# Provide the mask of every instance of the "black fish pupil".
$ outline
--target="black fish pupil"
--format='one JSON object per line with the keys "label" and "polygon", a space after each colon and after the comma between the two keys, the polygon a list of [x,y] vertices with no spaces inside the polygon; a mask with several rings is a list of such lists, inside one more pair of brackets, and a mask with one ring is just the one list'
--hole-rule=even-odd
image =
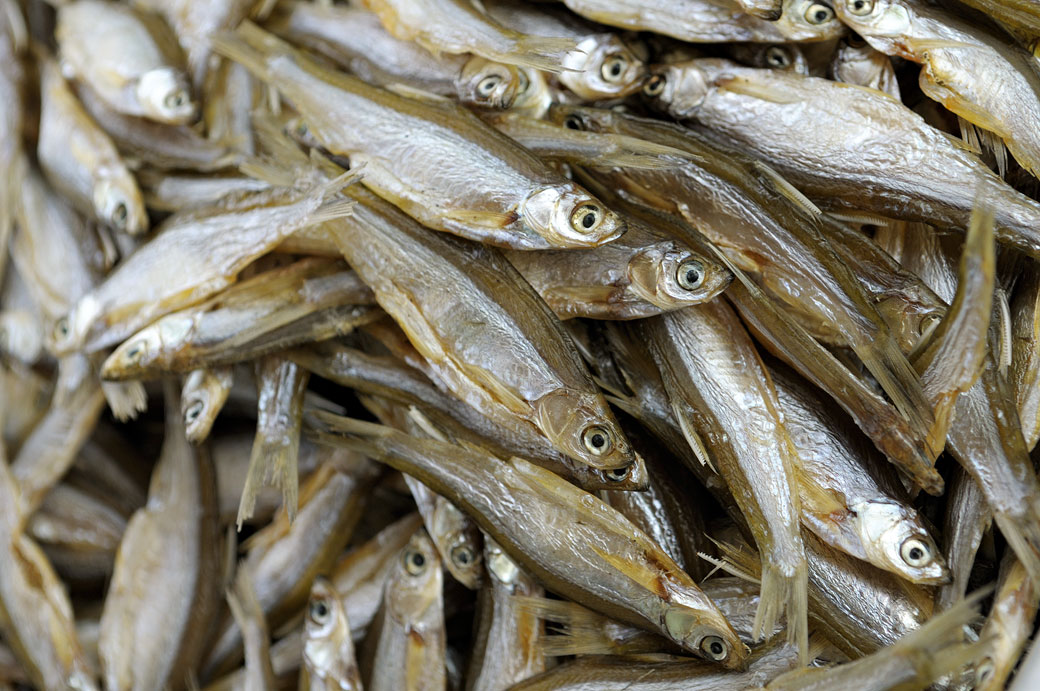
{"label": "black fish pupil", "polygon": [[618,76],[621,72],[621,67],[620,63],[615,62],[611,69],[611,75]]}
{"label": "black fish pupil", "polygon": [[328,610],[327,606],[323,601],[319,601],[314,604],[312,608],[315,618],[319,619],[323,618],[328,614]]}
{"label": "black fish pupil", "polygon": [[582,219],[582,224],[584,228],[589,229],[594,225],[596,220],[596,215],[592,212],[588,212]]}
{"label": "black fish pupil", "polygon": [[416,552],[412,557],[412,562],[414,566],[418,567],[422,567],[425,563],[425,559],[423,555]]}
{"label": "black fish pupil", "polygon": [[689,269],[686,274],[686,281],[691,284],[696,283],[700,277],[698,272],[693,269]]}
{"label": "black fish pupil", "polygon": [[920,559],[924,556],[923,551],[919,548],[915,547],[910,550],[909,554],[912,560],[916,560]]}
{"label": "black fish pupil", "polygon": [[717,642],[714,642],[710,645],[710,649],[713,655],[721,655],[723,651],[723,647],[721,643]]}
{"label": "black fish pupil", "polygon": [[605,445],[606,441],[603,435],[596,433],[591,438],[591,443],[594,447],[599,448],[603,447]]}
{"label": "black fish pupil", "polygon": [[826,11],[822,10],[818,10],[816,13],[815,18],[817,22],[822,23],[827,17]]}
{"label": "black fish pupil", "polygon": [[570,129],[579,130],[581,129],[578,122],[576,118],[572,117],[565,120],[565,126]]}

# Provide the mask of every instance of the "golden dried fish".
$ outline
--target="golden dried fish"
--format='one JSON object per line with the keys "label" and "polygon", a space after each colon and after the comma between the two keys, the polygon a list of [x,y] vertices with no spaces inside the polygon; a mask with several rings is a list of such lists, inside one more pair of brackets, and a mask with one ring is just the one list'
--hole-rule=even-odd
{"label": "golden dried fish", "polygon": [[[740,665],[745,655],[743,647],[724,618],[684,572],[642,532],[606,504],[549,472],[517,457],[504,462],[475,449],[432,440],[417,440],[385,427],[315,411],[310,417],[322,440],[363,449],[365,453],[415,477],[458,505],[501,545],[509,556],[549,589],[607,615],[660,633],[692,653],[731,667]],[[528,526],[559,526],[545,534]]]}
{"label": "golden dried fish", "polygon": [[[21,90],[24,74],[20,54],[25,47],[26,29],[20,6],[12,0],[1,0],[0,5],[0,136],[0,211],[0,248],[6,248],[9,242],[18,195],[18,185],[24,163],[21,153],[24,110]],[[0,251],[0,282],[3,278],[7,254]]]}
{"label": "golden dried fish", "polygon": [[101,372],[103,379],[114,380],[146,378],[169,372],[184,373],[200,367],[210,367],[251,360],[299,343],[323,340],[348,333],[355,325],[383,314],[373,306],[372,293],[352,271],[346,270],[342,263],[318,258],[310,258],[256,275],[232,285],[203,303],[166,315],[125,340],[106,360]]}
{"label": "golden dried fish", "polygon": [[[560,83],[582,99],[590,101],[624,97],[638,91],[645,76],[646,66],[627,45],[615,33],[608,33],[563,11],[556,11],[550,7],[538,7],[514,0],[496,0],[482,4],[490,17],[521,32],[535,36],[572,38],[576,43],[576,48],[565,56],[562,63],[563,70],[557,77]],[[769,2],[774,0],[757,0]]]}
{"label": "golden dried fish", "polygon": [[[203,653],[208,637],[198,635],[199,628],[209,627],[220,597],[217,572],[219,556],[215,486],[211,463],[205,453],[197,453],[185,437],[177,393],[172,383],[165,383],[166,433],[162,451],[152,476],[148,504],[132,516],[120,544],[101,619],[98,647],[106,689],[155,689],[184,683]],[[167,557],[171,554],[180,555],[173,565]]]}
{"label": "golden dried fish", "polygon": [[[837,81],[875,89],[887,93],[896,99],[900,99],[900,91],[896,75],[890,57],[874,48],[868,43],[859,38],[847,37],[841,40],[830,64],[830,75]],[[754,65],[760,68],[764,65]]]}
{"label": "golden dried fish", "polygon": [[445,689],[447,680],[445,666],[446,644],[442,591],[443,575],[439,554],[424,529],[419,529],[399,554],[386,582],[382,605],[362,650],[361,671],[367,689],[374,691],[435,691]]}
{"label": "golden dried fish", "polygon": [[986,622],[978,637],[990,644],[990,652],[975,664],[975,690],[980,691],[998,691],[1004,688],[1030,637],[1040,601],[1040,590],[1017,558],[1009,553],[1004,558],[1000,568],[1000,576],[992,607]]}
{"label": "golden dried fish", "polygon": [[495,249],[429,232],[374,195],[358,195],[357,220],[326,224],[353,269],[373,289],[377,301],[398,323],[444,385],[463,400],[505,427],[530,424],[543,432],[557,449],[574,459],[623,479],[640,465],[567,335],[542,300]]}
{"label": "golden dried fish", "polygon": [[470,589],[479,589],[484,571],[483,549],[479,530],[473,522],[448,500],[432,491],[415,478],[405,475],[404,479],[410,490],[420,513],[423,517],[424,525],[440,556],[442,564],[455,579]]}
{"label": "golden dried fish", "polygon": [[27,531],[47,553],[52,564],[65,580],[73,582],[102,583],[111,576],[115,554],[127,523],[126,518],[113,507],[98,498],[64,482],[53,488],[27,523]]}
{"label": "golden dried fish", "polygon": [[688,246],[631,216],[628,221],[629,231],[620,239],[594,249],[526,252],[509,251],[505,254],[510,262],[538,292],[559,318],[631,319],[647,317],[710,300],[720,294],[732,279],[732,274],[710,254]]}
{"label": "golden dried fish", "polygon": [[478,56],[435,54],[412,42],[395,38],[383,28],[377,15],[360,7],[293,2],[280,4],[278,12],[268,26],[272,31],[327,57],[370,84],[386,87],[402,85],[440,96],[454,96],[464,103],[495,108],[509,108],[517,97],[522,81],[518,67],[487,60]]}
{"label": "golden dried fish", "polygon": [[645,659],[639,656],[582,656],[511,687],[513,691],[657,691],[661,689],[682,689],[686,691],[739,691],[760,686],[780,674],[798,666],[798,653],[794,647],[782,643],[768,646],[750,656],[746,671],[721,670],[716,666],[687,659]]}
{"label": "golden dried fish", "polygon": [[760,0],[746,0],[707,2],[703,0],[669,0],[665,2],[654,2],[650,0],[626,0],[622,2],[603,0],[564,0],[567,7],[586,18],[609,25],[637,31],[651,31],[684,41],[709,43],[735,41],[775,42],[798,41],[820,41],[839,36],[847,31],[828,5],[812,0],[783,0],[782,5],[782,14],[772,20],[746,12],[748,7],[759,6]]}
{"label": "golden dried fish", "polygon": [[254,0],[212,0],[201,4],[190,0],[133,0],[132,5],[161,14],[172,29],[184,53],[191,82],[196,90],[203,90],[212,66],[212,53],[211,38],[214,33],[234,28],[258,3]]}
{"label": "golden dried fish", "polygon": [[233,382],[233,369],[230,365],[196,370],[189,373],[185,379],[181,394],[182,414],[186,430],[186,437],[193,443],[200,443],[207,438],[214,422],[230,393]]}
{"label": "golden dried fish", "polygon": [[786,430],[773,384],[751,341],[732,308],[718,301],[667,314],[642,324],[640,329],[660,370],[672,412],[697,458],[721,474],[748,522],[760,552],[765,553],[759,609],[755,623],[755,637],[759,639],[771,633],[782,612],[786,612],[788,641],[799,647],[804,660],[808,662],[807,567],[801,536],[796,450]]}
{"label": "golden dried fish", "polygon": [[11,258],[50,330],[56,320],[93,287],[94,278],[80,248],[80,240],[85,232],[82,219],[48,185],[42,176],[35,169],[26,170],[20,180],[20,198],[16,206],[18,228],[10,244]]}
{"label": "golden dried fish", "polygon": [[277,687],[270,651],[270,638],[262,610],[247,572],[240,572],[236,580],[234,590],[229,590],[226,596],[230,611],[243,636],[245,652],[245,677],[244,684],[247,691],[274,691]]}
{"label": "golden dried fish", "polygon": [[917,583],[934,584],[945,582],[949,576],[939,550],[915,509],[910,504],[890,468],[864,440],[853,435],[847,422],[831,411],[817,394],[789,373],[773,367],[771,372],[785,424],[796,451],[795,459],[803,524],[831,546]]}
{"label": "golden dried fish", "polygon": [[[218,39],[218,50],[240,62],[287,97],[305,118],[310,132],[329,152],[350,157],[352,166],[366,165],[364,184],[429,227],[486,242],[522,249],[596,246],[619,237],[625,230],[624,222],[578,186],[552,171],[546,164],[457,105],[447,101],[414,100],[374,87],[347,75],[335,73],[247,22],[235,35]],[[433,156],[442,162],[434,175],[425,163]]]}
{"label": "golden dried fish", "polygon": [[[769,163],[815,202],[835,211],[863,212],[966,229],[981,178],[995,201],[998,240],[1040,258],[1040,204],[1008,187],[959,141],[927,124],[923,118],[897,100],[875,90],[772,70],[747,69],[725,60],[701,59],[653,68],[654,101],[676,118],[693,120]],[[793,137],[784,123],[797,122],[831,134],[825,137]]]}
{"label": "golden dried fish", "polygon": [[611,111],[566,106],[553,109],[553,118],[576,128],[638,136],[687,151],[692,157],[667,170],[626,170],[602,175],[648,206],[676,213],[721,247],[724,254],[740,268],[752,272],[790,309],[828,327],[837,341],[852,348],[914,430],[922,435],[931,425],[931,412],[917,377],[900,350],[892,334],[861,285],[822,234],[816,218],[818,210],[771,169],[734,152],[720,148],[703,137],[668,123],[622,115]]}
{"label": "golden dried fish", "polygon": [[304,624],[303,665],[306,679],[300,687],[309,691],[361,691],[362,687],[352,637],[350,624],[343,601],[330,582],[323,577],[315,579],[307,606],[307,617]]}
{"label": "golden dried fish", "polygon": [[538,618],[525,610],[520,603],[521,598],[539,596],[545,593],[530,576],[513,562],[490,537],[485,537],[483,562],[487,567],[487,578],[478,598],[473,647],[466,678],[466,691],[492,691],[508,687],[543,671],[546,666],[544,657],[542,625]]}
{"label": "golden dried fish", "polygon": [[4,568],[0,569],[0,629],[22,667],[37,687],[48,689],[68,688],[78,691],[95,691],[98,687],[89,670],[85,656],[75,630],[72,609],[65,588],[39,546],[25,532],[24,517],[19,508],[23,504],[16,481],[9,471],[2,447],[0,447],[0,536],[6,556]]}
{"label": "golden dried fish", "polygon": [[55,33],[63,72],[69,77],[86,83],[113,108],[127,115],[147,117],[158,122],[177,125],[187,124],[193,120],[197,110],[186,75],[179,67],[179,50],[168,28],[159,18],[136,11],[126,5],[106,0],[76,0],[59,6]]}
{"label": "golden dried fish", "polygon": [[569,37],[550,37],[526,34],[503,25],[477,7],[464,0],[363,0],[363,5],[378,15],[385,28],[398,39],[414,41],[433,53],[473,53],[495,61],[557,72],[565,68],[565,61],[571,51],[578,50],[577,42]]}
{"label": "golden dried fish", "polygon": [[[917,0],[843,0],[833,5],[839,17],[877,50],[922,64],[918,82],[925,94],[985,133],[999,138],[1022,167],[1036,175],[1040,173],[1040,79],[1034,57],[1001,32],[937,6]],[[1006,158],[998,140],[996,144],[998,160]]]}
{"label": "golden dried fish", "polygon": [[237,162],[243,157],[235,148],[238,142],[207,139],[188,126],[173,126],[134,116],[123,114],[108,104],[87,86],[81,86],[75,90],[82,103],[93,118],[113,140],[122,153],[164,170],[186,168],[204,172],[219,169]]}
{"label": "golden dried fish", "polygon": [[[329,461],[309,476],[300,491],[300,510],[291,526],[285,513],[279,513],[274,521],[250,538],[248,553],[238,568],[248,572],[269,625],[274,629],[295,613],[307,598],[314,579],[319,575],[328,571],[350,538],[360,516],[366,496],[374,481],[374,474],[365,462],[355,463],[351,473],[343,471],[343,462]],[[203,674],[209,675],[241,660],[242,637],[233,622],[225,618],[202,666]]]}
{"label": "golden dried fish", "polygon": [[1035,268],[1023,271],[1011,305],[1012,334],[1011,353],[1011,366],[1008,377],[1015,395],[1019,417],[1027,450],[1032,451],[1040,437],[1040,275]]}
{"label": "golden dried fish", "polygon": [[[342,187],[356,180],[356,174],[346,174],[301,193],[285,190],[261,192],[241,198],[231,207],[217,206],[175,215],[162,224],[154,238],[137,250],[93,290],[81,298],[57,328],[55,350],[62,353],[85,347],[93,351],[113,345],[147,324],[169,313],[199,302],[233,283],[238,273],[253,260],[269,251],[297,229],[350,213],[351,204],[336,196]],[[139,278],[144,275],[150,276],[145,285]]]}
{"label": "golden dried fish", "polygon": [[132,234],[147,232],[149,222],[140,189],[109,137],[88,115],[62,76],[55,61],[42,55],[40,60],[41,82],[41,110],[37,151],[39,163],[50,180],[58,189],[102,222]]}

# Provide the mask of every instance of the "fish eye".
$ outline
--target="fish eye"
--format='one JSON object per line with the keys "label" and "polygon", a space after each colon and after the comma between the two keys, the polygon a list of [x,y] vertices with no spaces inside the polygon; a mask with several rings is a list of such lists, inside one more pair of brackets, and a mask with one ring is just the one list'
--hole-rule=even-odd
{"label": "fish eye", "polygon": [[847,0],[846,7],[849,13],[858,16],[863,16],[868,14],[873,10],[874,4],[874,0]]}
{"label": "fish eye", "polygon": [[326,599],[323,597],[314,599],[310,604],[308,611],[310,619],[320,626],[322,626],[327,623],[331,614],[331,609]]}
{"label": "fish eye", "polygon": [[404,552],[403,563],[406,571],[409,575],[416,576],[422,575],[426,568],[426,558],[419,550],[409,549]]}
{"label": "fish eye", "polygon": [[900,548],[900,556],[906,564],[912,567],[922,567],[928,564],[931,560],[931,549],[925,542],[917,538],[912,537],[904,541]]}
{"label": "fish eye", "polygon": [[143,356],[145,349],[145,345],[143,340],[137,340],[126,352],[126,358],[132,362],[137,362]]}
{"label": "fish eye", "polygon": [[724,660],[728,654],[728,649],[726,644],[721,637],[712,635],[703,638],[699,645],[700,650],[710,659],[716,661]]}
{"label": "fish eye", "polygon": [[475,560],[475,556],[473,551],[469,546],[461,545],[452,549],[450,556],[453,562],[460,567],[467,567],[473,564]]}
{"label": "fish eye", "polygon": [[941,321],[941,317],[935,314],[928,314],[921,319],[919,330],[921,336],[927,336],[938,326]]}
{"label": "fish eye", "polygon": [[767,65],[772,68],[779,69],[784,69],[790,66],[792,61],[789,51],[784,46],[775,45],[767,47],[764,53],[764,58]]}
{"label": "fish eye", "polygon": [[681,288],[688,290],[695,290],[700,287],[704,279],[704,268],[702,262],[695,260],[688,260],[679,266],[676,273],[676,279]]}
{"label": "fish eye", "polygon": [[182,107],[187,101],[187,95],[184,90],[178,89],[166,95],[163,102],[165,107],[172,110]]}
{"label": "fish eye", "polygon": [[[825,5],[817,3],[813,3],[804,14],[806,21],[813,25],[820,25],[826,23],[834,18],[834,13],[833,9]],[[861,1],[866,2],[868,0],[853,0],[853,3]]]}
{"label": "fish eye", "polygon": [[594,425],[585,429],[582,435],[582,440],[584,445],[589,452],[597,456],[607,454],[612,447],[612,442],[610,432],[604,427],[598,425]]}
{"label": "fish eye", "polygon": [[666,81],[665,77],[661,74],[654,74],[648,79],[643,88],[643,92],[646,96],[653,97],[659,96],[663,92]]}
{"label": "fish eye", "polygon": [[495,90],[502,81],[502,78],[498,75],[489,75],[480,81],[477,86],[477,94],[482,98],[488,98],[493,94]]}
{"label": "fish eye", "polygon": [[123,202],[118,202],[112,211],[111,218],[112,225],[120,230],[125,229],[127,225],[128,211],[126,204]]}
{"label": "fish eye", "polygon": [[976,685],[984,685],[991,679],[995,672],[995,666],[992,659],[987,656],[980,662],[976,668],[975,675],[975,679]]}
{"label": "fish eye", "polygon": [[67,318],[64,317],[59,319],[54,328],[54,334],[57,341],[65,338],[69,335],[69,323]]}
{"label": "fish eye", "polygon": [[628,66],[628,60],[620,54],[608,56],[602,65],[600,70],[602,78],[609,83],[617,83],[621,81]]}
{"label": "fish eye", "polygon": [[627,465],[622,467],[610,469],[604,472],[609,481],[617,482],[621,482],[628,478],[631,473],[632,468],[632,464]]}
{"label": "fish eye", "polygon": [[586,203],[577,207],[571,216],[571,225],[573,229],[580,233],[588,233],[593,231],[600,223],[602,219],[602,213],[600,208],[594,204]]}
{"label": "fish eye", "polygon": [[184,417],[186,424],[190,424],[196,421],[204,410],[205,406],[204,401],[200,400],[197,400],[188,407],[184,413]]}
{"label": "fish eye", "polygon": [[571,114],[566,117],[563,124],[567,128],[579,131],[584,129],[584,123],[581,118],[581,117],[575,114]]}

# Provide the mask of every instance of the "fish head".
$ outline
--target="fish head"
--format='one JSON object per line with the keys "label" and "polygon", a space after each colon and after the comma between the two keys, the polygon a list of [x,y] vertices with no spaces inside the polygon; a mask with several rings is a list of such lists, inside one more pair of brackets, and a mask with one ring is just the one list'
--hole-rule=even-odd
{"label": "fish head", "polygon": [[632,291],[642,299],[664,310],[676,309],[682,306],[707,301],[722,292],[733,279],[733,274],[718,261],[696,253],[673,242],[664,242],[645,247],[633,256],[628,265],[628,274]]}
{"label": "fish head", "polygon": [[101,375],[103,379],[117,380],[137,377],[148,368],[160,363],[168,354],[170,349],[183,341],[194,327],[195,323],[191,316],[174,314],[163,318],[138,332],[119,345],[105,361],[102,367]]}
{"label": "fish head", "polygon": [[396,621],[402,624],[417,627],[424,616],[440,600],[443,580],[442,564],[435,546],[425,529],[420,528],[411,538],[400,554],[392,570],[386,586],[385,603],[388,614]]}
{"label": "fish head", "polygon": [[586,37],[578,43],[577,48],[567,53],[562,63],[563,71],[559,76],[560,82],[578,96],[586,100],[598,100],[623,97],[638,91],[646,74],[646,65],[615,34],[605,33]]}
{"label": "fish head", "polygon": [[713,608],[709,609],[672,604],[665,609],[663,625],[669,637],[685,649],[709,661],[717,663],[732,669],[740,667],[749,652],[722,614]]}
{"label": "fish head", "polygon": [[714,88],[713,81],[706,71],[701,68],[697,59],[680,64],[663,64],[651,66],[649,76],[643,85],[642,94],[652,108],[665,112],[678,119],[691,118],[704,102],[710,90]]}
{"label": "fish head", "polygon": [[140,191],[130,174],[125,171],[123,175],[103,178],[93,188],[93,203],[96,214],[113,228],[135,235],[142,233],[148,228],[148,217]]}
{"label": "fish head", "polygon": [[754,57],[754,64],[758,67],[791,72],[809,76],[809,66],[804,54],[796,44],[772,44],[760,46]]}
{"label": "fish head", "polygon": [[535,119],[542,119],[556,97],[557,89],[551,87],[542,71],[534,68],[524,67],[519,67],[520,82],[516,99],[510,111],[522,114]]}
{"label": "fish head", "polygon": [[484,571],[484,560],[480,543],[480,532],[456,506],[448,501],[438,499],[434,509],[431,527],[434,533],[442,536],[438,543],[446,547],[445,566],[456,579],[471,590],[479,587]]}
{"label": "fish head", "polygon": [[867,560],[880,567],[898,574],[917,584],[941,584],[949,581],[949,573],[941,553],[916,514],[905,506],[893,501],[865,501],[850,507],[855,515],[855,526],[867,554]]}
{"label": "fish head", "polygon": [[540,235],[556,247],[594,247],[620,237],[626,230],[625,221],[575,183],[566,182],[559,184],[540,188],[528,195],[519,205],[519,213],[524,225]]}
{"label": "fish head", "polygon": [[188,124],[194,120],[197,110],[197,105],[191,96],[188,82],[186,76],[178,70],[166,67],[151,70],[141,75],[136,88],[136,95],[145,113],[146,117],[165,124],[178,125]]}
{"label": "fish head", "polygon": [[903,5],[889,0],[833,0],[833,8],[842,22],[861,36],[877,49],[887,53],[883,46],[886,38],[893,38],[907,35],[911,28],[911,18],[909,9]]}
{"label": "fish head", "polygon": [[339,594],[325,577],[318,577],[312,587],[308,603],[303,636],[303,661],[311,677],[338,682],[336,688],[347,690],[360,690],[362,686],[346,612]]}
{"label": "fish head", "polygon": [[820,0],[785,0],[781,18],[775,24],[777,29],[789,40],[823,40],[836,38],[845,34],[847,29],[837,16],[831,5]]}
{"label": "fish head", "polygon": [[210,375],[221,370],[194,370],[186,378],[181,399],[181,411],[188,440],[194,443],[200,442],[207,436],[215,418],[226,399],[232,380],[231,368],[215,378]]}
{"label": "fish head", "polygon": [[481,57],[474,57],[466,62],[455,82],[456,92],[461,102],[494,109],[507,109],[512,106],[526,80],[518,67],[491,61]]}
{"label": "fish head", "polygon": [[577,461],[594,468],[606,470],[608,479],[620,481],[627,480],[633,471],[639,469],[636,465],[638,457],[632,449],[601,395],[566,389],[559,389],[539,398],[535,403],[536,423],[558,450]]}

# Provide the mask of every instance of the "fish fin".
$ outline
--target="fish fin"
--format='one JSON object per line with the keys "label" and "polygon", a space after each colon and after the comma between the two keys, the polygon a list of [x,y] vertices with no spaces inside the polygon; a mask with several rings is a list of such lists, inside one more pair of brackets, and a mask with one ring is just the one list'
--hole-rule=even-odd
{"label": "fish fin", "polygon": [[515,42],[513,51],[505,55],[500,55],[493,58],[513,64],[530,67],[553,73],[559,73],[563,71],[570,71],[563,67],[563,61],[569,53],[579,50],[577,40],[570,38],[524,35]]}
{"label": "fish fin", "polygon": [[1008,292],[1002,287],[998,286],[994,292],[994,296],[997,309],[996,315],[998,330],[997,367],[1001,374],[1005,376],[1011,364],[1012,356],[1012,322],[1009,303]]}
{"label": "fish fin", "polygon": [[722,557],[718,558],[703,552],[698,552],[698,556],[730,574],[752,583],[760,583],[761,565],[758,555],[753,551],[724,542],[720,541],[708,536],[709,540],[717,547]]}
{"label": "fish fin", "polygon": [[290,523],[295,519],[298,507],[299,494],[298,459],[298,444],[289,443],[283,437],[269,438],[258,426],[252,448],[247,477],[240,502],[236,523],[240,531],[243,522],[252,516],[257,495],[262,487],[273,484],[282,491],[283,501]]}
{"label": "fish fin", "polygon": [[678,402],[671,403],[672,412],[675,418],[685,439],[699,461],[718,475],[718,471],[712,463],[705,445]]}
{"label": "fish fin", "polygon": [[147,394],[141,381],[132,381],[116,382],[102,380],[101,388],[112,412],[116,419],[121,422],[136,419],[138,414],[147,410]]}
{"label": "fish fin", "polygon": [[415,100],[426,102],[444,104],[454,104],[453,100],[447,97],[405,84],[401,83],[393,83],[384,86],[385,89],[401,96]]}
{"label": "fish fin", "polygon": [[467,226],[498,229],[505,228],[518,220],[518,215],[514,212],[503,213],[461,209],[448,209],[441,215],[446,219]]}
{"label": "fish fin", "polygon": [[719,89],[774,103],[783,104],[799,102],[803,99],[792,91],[770,86],[755,83],[745,78],[725,75],[715,80],[714,84]]}
{"label": "fish fin", "polygon": [[1007,170],[1007,149],[1002,140],[993,132],[975,125],[964,117],[958,116],[958,122],[961,132],[962,143],[967,145],[967,149],[980,156],[984,151],[991,151],[997,165],[999,177],[1004,178]]}
{"label": "fish fin", "polygon": [[641,562],[627,559],[600,548],[594,544],[589,543],[589,547],[602,559],[611,566],[648,590],[662,597],[666,594],[658,573],[646,566]]}
{"label": "fish fin", "polygon": [[892,223],[892,219],[879,215],[866,212],[847,212],[829,211],[825,213],[830,217],[841,222],[853,224],[866,224],[885,227]]}
{"label": "fish fin", "polygon": [[931,77],[927,69],[921,69],[919,77],[919,84],[923,92],[930,98],[940,103],[957,115],[965,119],[978,128],[992,132],[1002,139],[1007,138],[1007,133],[1004,127],[988,112],[975,105],[947,87],[937,84]]}
{"label": "fish fin", "polygon": [[355,200],[345,199],[335,199],[324,203],[308,216],[308,225],[313,226],[344,217],[352,214],[356,204]]}
{"label": "fish fin", "polygon": [[756,160],[753,165],[769,182],[776,192],[787,199],[810,216],[815,217],[821,215],[821,210],[810,200],[779,173],[771,167],[763,162]]}
{"label": "fish fin", "polygon": [[971,125],[967,121],[962,118],[958,118],[961,128],[961,138],[947,132],[939,131],[949,142],[957,148],[977,156],[981,154],[981,149],[978,144],[977,140],[973,142],[970,138],[975,135],[976,131],[973,126],[970,132],[965,129],[965,125]]}
{"label": "fish fin", "polygon": [[936,457],[943,450],[957,396],[972,386],[981,374],[988,349],[988,335],[993,303],[996,268],[994,238],[994,210],[986,201],[977,199],[959,263],[957,291],[950,307],[914,360],[914,366],[919,371],[925,392],[932,404],[934,421],[926,437],[932,457]]}
{"label": "fish fin", "polygon": [[916,38],[907,36],[903,38],[903,41],[910,50],[916,53],[925,53],[931,50],[956,49],[973,49],[977,47],[968,43],[946,39],[934,39]]}

